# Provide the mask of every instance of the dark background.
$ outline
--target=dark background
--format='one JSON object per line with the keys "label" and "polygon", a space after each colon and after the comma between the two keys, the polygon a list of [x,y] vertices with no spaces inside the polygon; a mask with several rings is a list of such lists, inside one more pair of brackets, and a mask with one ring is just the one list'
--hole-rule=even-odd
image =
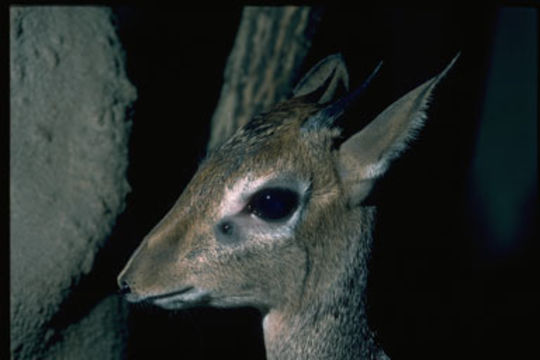
{"label": "dark background", "polygon": [[[393,359],[515,358],[539,352],[533,344],[538,340],[538,281],[533,282],[533,263],[537,255],[533,240],[537,234],[537,175],[536,114],[520,106],[520,99],[537,99],[537,93],[520,79],[531,79],[533,86],[538,81],[535,66],[520,61],[537,48],[537,21],[530,33],[523,26],[522,8],[501,9],[497,7],[436,6],[432,7],[383,8],[379,7],[327,8],[305,63],[305,70],[328,54],[341,51],[348,65],[353,87],[359,85],[381,59],[384,67],[355,111],[345,122],[345,134],[352,134],[400,96],[439,72],[460,51],[460,60],[437,88],[423,132],[378,184],[370,201],[380,206],[371,265],[368,294],[370,324],[388,355]],[[120,217],[113,236],[100,255],[93,281],[107,284],[107,291],[115,291],[115,277],[137,245],[174,203],[204,157],[210,121],[220,93],[224,67],[234,39],[241,14],[240,6],[215,10],[179,11],[158,7],[116,7],[117,26],[126,54],[128,76],[138,90],[138,99],[134,107],[128,179],[132,187],[125,213]],[[175,313],[149,307],[131,307],[128,359],[206,359],[223,358],[250,359],[265,358],[259,314],[251,309],[226,310],[198,309]],[[535,324],[536,334],[528,329]],[[111,275],[111,266],[118,271]]]}

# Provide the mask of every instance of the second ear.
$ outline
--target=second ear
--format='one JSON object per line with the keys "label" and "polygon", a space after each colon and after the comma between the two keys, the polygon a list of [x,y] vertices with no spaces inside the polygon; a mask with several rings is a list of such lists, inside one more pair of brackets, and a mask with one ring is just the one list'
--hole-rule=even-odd
{"label": "second ear", "polygon": [[328,56],[314,65],[298,83],[292,92],[295,97],[304,96],[308,96],[311,102],[317,102],[322,104],[330,102],[347,92],[349,88],[349,77],[346,65],[342,55],[338,53]]}

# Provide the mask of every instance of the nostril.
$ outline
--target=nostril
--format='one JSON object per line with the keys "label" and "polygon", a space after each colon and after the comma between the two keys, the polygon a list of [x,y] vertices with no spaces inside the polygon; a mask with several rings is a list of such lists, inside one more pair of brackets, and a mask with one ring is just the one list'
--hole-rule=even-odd
{"label": "nostril", "polygon": [[123,295],[128,294],[131,292],[131,289],[128,283],[124,280],[122,280],[119,284],[119,293]]}

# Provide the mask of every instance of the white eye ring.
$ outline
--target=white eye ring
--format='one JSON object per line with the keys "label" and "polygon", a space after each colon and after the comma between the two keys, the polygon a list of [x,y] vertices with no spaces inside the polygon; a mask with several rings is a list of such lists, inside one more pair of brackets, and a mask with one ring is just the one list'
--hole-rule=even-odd
{"label": "white eye ring", "polygon": [[301,179],[293,175],[287,173],[277,176],[272,173],[260,176],[255,176],[251,172],[237,181],[232,186],[226,187],[224,193],[217,215],[220,219],[228,216],[232,216],[243,212],[255,193],[265,188],[283,188],[295,192],[298,196],[300,203],[304,201],[310,185],[309,181]]}

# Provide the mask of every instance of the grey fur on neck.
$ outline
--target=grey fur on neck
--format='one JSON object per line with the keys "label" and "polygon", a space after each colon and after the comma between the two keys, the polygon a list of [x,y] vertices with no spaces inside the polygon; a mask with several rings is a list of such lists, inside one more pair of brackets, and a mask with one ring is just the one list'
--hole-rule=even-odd
{"label": "grey fur on neck", "polygon": [[332,281],[318,281],[318,289],[312,293],[317,295],[299,309],[272,310],[264,319],[264,331],[268,360],[328,359],[337,360],[353,359],[368,360],[390,360],[377,344],[373,332],[369,329],[365,305],[365,293],[367,281],[367,261],[370,254],[372,225],[375,213],[375,207],[363,207],[351,211],[351,219],[345,220],[352,226],[347,226],[348,232],[341,241],[343,253],[341,271]]}

